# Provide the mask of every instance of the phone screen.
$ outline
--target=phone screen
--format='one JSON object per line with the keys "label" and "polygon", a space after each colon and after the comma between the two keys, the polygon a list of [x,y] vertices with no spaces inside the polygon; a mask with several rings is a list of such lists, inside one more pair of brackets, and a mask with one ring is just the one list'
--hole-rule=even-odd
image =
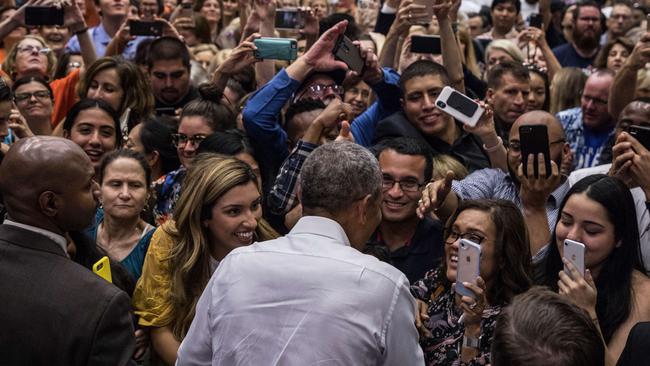
{"label": "phone screen", "polygon": [[476,102],[473,101],[461,94],[455,91],[453,91],[450,95],[446,103],[451,107],[455,109],[459,112],[469,117],[475,116],[474,115],[479,106]]}
{"label": "phone screen", "polygon": [[534,14],[531,14],[530,19],[529,26],[541,29],[542,28],[543,20],[541,14],[536,14],[538,13]]}
{"label": "phone screen", "polygon": [[46,25],[64,25],[64,9],[55,7],[27,6],[25,9],[25,24],[33,26]]}
{"label": "phone screen", "polygon": [[411,46],[410,51],[413,53],[424,53],[438,55],[436,54],[441,54],[441,42],[439,36],[433,36],[413,35],[411,38]]}
{"label": "phone screen", "polygon": [[297,29],[304,28],[304,18],[301,12],[297,10],[289,9],[291,10],[284,9],[280,9],[276,11],[275,20],[275,27],[279,29]]}
{"label": "phone screen", "polygon": [[646,149],[650,150],[650,128],[636,125],[633,125],[628,128],[628,133],[643,145]]}

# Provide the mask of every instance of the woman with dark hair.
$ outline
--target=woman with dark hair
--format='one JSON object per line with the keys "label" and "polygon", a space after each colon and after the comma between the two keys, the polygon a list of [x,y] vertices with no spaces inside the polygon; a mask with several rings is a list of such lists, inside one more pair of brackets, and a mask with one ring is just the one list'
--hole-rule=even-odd
{"label": "woman with dark hair", "polygon": [[634,43],[629,38],[623,37],[618,37],[612,40],[611,40],[604,46],[600,50],[594,62],[594,67],[600,69],[605,68],[613,70],[614,72],[618,72],[623,66],[625,62],[630,55],[634,47]]}
{"label": "woman with dark hair", "polygon": [[156,204],[153,210],[156,224],[161,226],[172,214],[175,204],[178,199],[183,180],[187,169],[196,155],[199,144],[208,136],[218,131],[223,131],[234,127],[235,119],[231,110],[227,107],[213,101],[220,100],[221,96],[214,86],[209,84],[204,84],[199,87],[200,97],[187,103],[181,113],[178,133],[172,134],[172,142],[176,148],[181,164],[180,168],[167,174],[159,179],[154,186],[154,191],[156,195]]}
{"label": "woman with dark hair", "polygon": [[528,102],[526,111],[541,110],[548,112],[549,108],[550,100],[549,83],[547,73],[541,69],[534,65],[529,65],[527,66],[530,76],[530,92],[528,98]]}
{"label": "woman with dark hair", "polygon": [[174,129],[169,125],[154,118],[137,125],[131,130],[125,147],[143,154],[151,169],[151,180],[155,181],[164,175],[179,168],[181,164],[176,149],[172,143],[172,136]]}
{"label": "woman with dark hair", "polygon": [[113,259],[125,266],[135,281],[140,277],[145,255],[155,228],[139,217],[145,206],[150,187],[150,169],[148,164],[140,153],[129,150],[117,150],[110,153],[102,160],[97,177],[100,184],[100,202],[101,206],[96,215],[95,223],[89,233],[90,237]]}
{"label": "woman with dark hair", "polygon": [[[631,327],[638,322],[650,320],[650,280],[643,274],[639,250],[639,239],[634,201],[628,187],[621,180],[603,175],[591,175],[577,182],[568,192],[559,208],[560,214],[543,268],[543,283],[567,297],[576,305],[588,312],[594,322],[600,329],[607,348],[608,359],[614,364],[621,354]],[[565,238],[585,244],[585,274],[579,273],[572,264],[562,259]],[[568,267],[570,275],[564,272],[563,266]]]}
{"label": "woman with dark hair", "polygon": [[[527,228],[521,212],[512,202],[503,200],[469,200],[461,202],[455,213],[449,218],[445,233],[445,257],[440,268],[428,272],[424,278],[412,285],[412,291],[420,306],[420,317],[422,321],[420,342],[424,352],[426,365],[484,364],[490,364],[490,350],[495,323],[502,307],[510,303],[515,295],[525,292],[531,285],[531,255]],[[462,296],[455,291],[459,254],[460,239],[467,239],[481,246],[480,274],[475,283],[464,282],[464,286],[472,292],[473,296]]]}
{"label": "woman with dark hair", "polygon": [[32,132],[37,135],[50,135],[52,132],[51,117],[54,103],[53,92],[48,82],[44,79],[38,76],[26,76],[15,81],[12,87],[14,102],[20,113],[24,117],[27,124]]}
{"label": "woman with dark hair", "polygon": [[234,157],[248,164],[256,175],[259,187],[263,187],[259,164],[256,160],[254,150],[248,138],[244,132],[236,129],[231,129],[223,132],[217,132],[207,137],[200,144],[197,151],[198,154],[205,153],[216,153]]}
{"label": "woman with dark hair", "polygon": [[65,77],[74,70],[79,69],[84,66],[83,59],[80,53],[68,52],[64,52],[58,60],[56,68],[54,72],[53,80],[60,79]]}
{"label": "woman with dark hair", "polygon": [[142,276],[136,287],[133,304],[141,326],[150,327],[153,349],[168,364],[174,364],[180,343],[187,333],[194,317],[196,303],[220,261],[232,250],[238,247],[249,245],[255,241],[265,241],[279,236],[262,217],[261,200],[261,187],[258,186],[256,176],[248,165],[237,159],[210,154],[201,154],[190,167],[173,218],[155,231],[144,263]]}
{"label": "woman with dark hair", "polygon": [[73,105],[63,124],[63,134],[64,138],[70,139],[83,149],[89,157],[97,174],[103,157],[110,152],[120,147],[122,137],[121,136],[120,126],[117,114],[109,104],[102,100],[84,99]]}

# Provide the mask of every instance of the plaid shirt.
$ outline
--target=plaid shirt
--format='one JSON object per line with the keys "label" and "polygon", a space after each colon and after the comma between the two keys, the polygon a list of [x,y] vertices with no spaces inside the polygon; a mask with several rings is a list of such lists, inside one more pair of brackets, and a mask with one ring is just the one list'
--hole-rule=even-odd
{"label": "plaid shirt", "polygon": [[268,202],[271,210],[274,214],[283,215],[290,211],[296,204],[296,184],[303,164],[312,151],[318,147],[317,145],[300,140],[292,152],[283,163],[276,178],[268,198]]}
{"label": "plaid shirt", "polygon": [[[581,108],[578,107],[558,112],[556,116],[558,120],[562,123],[565,133],[567,142],[568,142],[574,155],[573,168],[575,170],[599,165],[599,158],[601,153],[604,149],[608,140],[615,134],[614,128],[606,134],[597,134],[589,133],[584,129],[582,112]],[[599,146],[593,146],[594,141]],[[591,145],[588,140],[593,140]]]}
{"label": "plaid shirt", "polygon": [[[477,170],[462,180],[452,182],[452,190],[457,194],[460,199],[502,199],[512,201],[518,207],[523,210],[523,204],[519,195],[519,189],[509,174],[506,173],[499,169],[486,168],[488,169]],[[568,180],[567,180],[553,191],[549,197],[546,205],[547,217],[550,230],[553,232],[559,212],[559,207],[570,187]],[[539,261],[546,251],[546,248],[542,248],[539,253],[532,253],[534,262]]]}

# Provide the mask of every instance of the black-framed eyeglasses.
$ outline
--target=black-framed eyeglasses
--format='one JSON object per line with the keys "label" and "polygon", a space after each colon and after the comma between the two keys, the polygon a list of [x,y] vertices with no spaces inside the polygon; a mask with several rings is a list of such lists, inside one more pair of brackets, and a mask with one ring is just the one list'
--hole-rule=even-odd
{"label": "black-framed eyeglasses", "polygon": [[463,233],[459,233],[455,231],[451,230],[447,232],[447,235],[445,241],[446,244],[451,245],[459,239],[464,239],[469,240],[475,243],[480,245],[486,238],[478,234],[473,232]]}
{"label": "black-framed eyeglasses", "polygon": [[190,141],[196,146],[197,146],[207,137],[206,135],[198,134],[190,137],[184,134],[180,133],[173,133],[175,134],[171,134],[172,142],[175,147],[185,146],[184,145],[189,141]]}
{"label": "black-framed eyeglasses", "polygon": [[45,90],[40,91],[20,93],[16,93],[14,96],[14,99],[16,103],[24,102],[29,100],[33,97],[34,97],[39,100],[49,99],[51,97],[49,91]]}
{"label": "black-framed eyeglasses", "polygon": [[[511,151],[516,153],[521,151],[521,143],[518,141],[512,141],[508,143],[506,147]],[[567,141],[564,139],[559,139],[549,143],[549,146],[551,146],[558,143],[563,143]]]}
{"label": "black-framed eyeglasses", "polygon": [[403,180],[397,180],[393,177],[389,175],[382,175],[382,189],[385,191],[392,189],[396,182],[399,186],[403,192],[418,192],[421,187],[425,185],[424,183],[420,183],[416,180],[412,178],[407,178]]}

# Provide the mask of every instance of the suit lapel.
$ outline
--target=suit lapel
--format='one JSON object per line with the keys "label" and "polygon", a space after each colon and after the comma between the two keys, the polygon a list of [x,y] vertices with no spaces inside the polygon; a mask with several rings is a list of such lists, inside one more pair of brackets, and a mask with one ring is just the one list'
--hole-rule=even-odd
{"label": "suit lapel", "polygon": [[0,225],[0,241],[6,241],[18,246],[33,250],[42,251],[61,256],[66,257],[66,253],[63,252],[61,247],[56,242],[45,236],[35,232],[11,225]]}

